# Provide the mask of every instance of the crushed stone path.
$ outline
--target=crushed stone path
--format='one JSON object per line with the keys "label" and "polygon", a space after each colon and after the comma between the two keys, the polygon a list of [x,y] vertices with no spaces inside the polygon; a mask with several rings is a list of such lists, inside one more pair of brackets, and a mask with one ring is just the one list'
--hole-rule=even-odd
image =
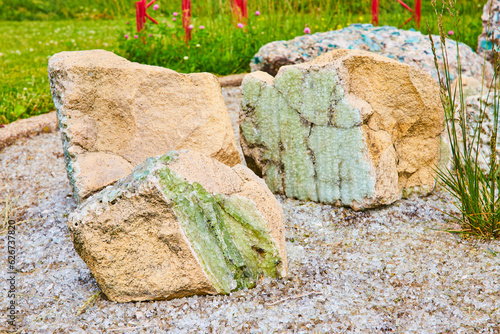
{"label": "crushed stone path", "polygon": [[[307,333],[357,332],[362,333],[392,332],[403,333],[500,333],[500,242],[470,242],[439,230],[450,226],[444,213],[453,211],[449,198],[441,191],[426,198],[403,200],[387,207],[363,212],[278,197],[286,214],[286,238],[290,269],[289,277],[279,281],[264,279],[255,289],[240,291],[227,296],[197,296],[173,300],[119,304],[100,296],[77,316],[78,311],[99,289],[88,268],[75,252],[66,225],[67,216],[76,207],[66,175],[59,132],[55,132],[21,140],[0,151],[0,210],[4,208],[6,199],[18,197],[14,217],[19,223],[16,236],[18,315],[19,333],[26,333]],[[234,123],[237,119],[239,88],[227,88],[224,93]],[[5,233],[0,248],[2,279],[7,275]],[[8,304],[6,280],[0,286],[0,306],[4,311]],[[0,330],[10,330],[5,313],[1,311]]]}

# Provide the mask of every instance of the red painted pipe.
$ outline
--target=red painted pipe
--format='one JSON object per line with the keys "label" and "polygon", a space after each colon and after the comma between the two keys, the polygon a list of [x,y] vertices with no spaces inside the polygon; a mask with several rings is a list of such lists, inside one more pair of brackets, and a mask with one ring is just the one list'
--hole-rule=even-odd
{"label": "red painted pipe", "polygon": [[182,21],[183,27],[185,31],[185,43],[188,44],[192,37],[191,36],[191,31],[189,28],[191,17],[191,0],[182,0]]}
{"label": "red painted pipe", "polygon": [[371,5],[372,13],[372,24],[375,26],[379,25],[378,24],[378,14],[379,4],[379,0],[372,0],[372,7]]}
{"label": "red painted pipe", "polygon": [[140,32],[144,28],[145,14],[145,4],[144,0],[142,0],[137,2],[136,3],[136,21],[137,31]]}
{"label": "red painted pipe", "polygon": [[246,19],[248,18],[247,5],[247,0],[242,0],[242,5],[241,10],[242,16]]}
{"label": "red painted pipe", "polygon": [[395,0],[398,2],[405,8],[411,12],[413,12],[413,9],[412,9],[401,0]]}
{"label": "red painted pipe", "polygon": [[147,4],[146,5],[146,0],[140,0],[135,3],[136,5],[136,19],[137,31],[139,32],[143,30],[146,22],[146,18],[150,19],[153,23],[158,24],[158,22],[146,13],[147,8],[151,6],[156,0],[152,0]]}
{"label": "red painted pipe", "polygon": [[232,11],[235,19],[240,23],[245,22],[248,17],[247,2],[247,0],[232,0],[230,1],[231,9]]}
{"label": "red painted pipe", "polygon": [[415,11],[414,11],[417,28],[420,28],[421,12],[421,0],[416,0],[415,7]]}
{"label": "red painted pipe", "polygon": [[[411,19],[414,19],[418,28],[420,27],[421,15],[421,1],[423,0],[415,0],[415,8],[413,9],[411,8],[407,5],[401,0],[395,0],[399,3],[406,9],[413,13],[413,17],[406,21],[403,25],[407,24]],[[379,19],[378,15],[379,11],[379,0],[372,0],[371,6],[372,20],[372,25],[377,26],[379,22],[378,19]]]}

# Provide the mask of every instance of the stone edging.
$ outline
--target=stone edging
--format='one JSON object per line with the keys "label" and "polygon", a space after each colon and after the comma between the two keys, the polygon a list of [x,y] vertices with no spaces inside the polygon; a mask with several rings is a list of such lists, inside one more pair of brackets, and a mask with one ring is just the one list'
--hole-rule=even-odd
{"label": "stone edging", "polygon": [[0,130],[0,150],[16,142],[18,139],[25,138],[43,133],[47,133],[55,131],[57,128],[57,121],[56,112],[52,110],[52,112],[33,117],[26,119],[22,119],[3,126]]}
{"label": "stone edging", "polygon": [[[0,150],[15,143],[19,139],[37,135],[41,133],[49,133],[57,130],[57,121],[56,112],[52,110],[52,112],[26,119],[22,119],[3,126],[0,125]],[[236,74],[222,77],[219,77],[221,87],[229,87],[240,86],[243,78],[247,74]]]}
{"label": "stone edging", "polygon": [[242,73],[244,74],[238,74],[230,75],[218,78],[220,82],[221,87],[233,87],[240,86],[244,77],[247,73]]}

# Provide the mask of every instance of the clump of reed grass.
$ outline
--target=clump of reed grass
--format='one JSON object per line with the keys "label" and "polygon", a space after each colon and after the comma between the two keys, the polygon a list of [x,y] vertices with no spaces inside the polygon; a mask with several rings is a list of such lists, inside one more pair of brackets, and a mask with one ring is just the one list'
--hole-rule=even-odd
{"label": "clump of reed grass", "polygon": [[[450,143],[452,166],[438,169],[437,173],[439,180],[443,186],[453,197],[460,214],[450,216],[460,225],[460,229],[450,229],[446,231],[467,236],[473,236],[483,239],[498,239],[500,235],[500,199],[499,195],[500,173],[500,162],[497,154],[498,138],[499,105],[500,101],[498,79],[499,65],[500,67],[499,55],[495,47],[493,60],[494,74],[492,81],[486,84],[483,70],[483,85],[481,91],[479,121],[474,124],[468,124],[467,110],[462,81],[460,55],[457,42],[458,79],[456,85],[452,85],[452,78],[450,74],[448,63],[449,58],[446,52],[446,30],[458,31],[460,21],[459,12],[456,6],[455,0],[442,1],[440,7],[433,1],[440,38],[443,57],[442,61],[443,66],[439,68],[434,42],[430,33],[431,45],[440,82],[442,104],[445,112],[447,132]],[[482,100],[488,100],[489,96],[493,96],[493,129],[486,140],[482,140],[484,135],[481,130],[487,109]],[[479,146],[482,141],[489,142],[491,155],[487,165],[481,167],[479,161],[484,160]],[[453,28],[444,30],[443,19],[444,14],[451,16]],[[455,34],[453,39],[460,40],[460,34]],[[472,131],[468,131],[472,125]]]}

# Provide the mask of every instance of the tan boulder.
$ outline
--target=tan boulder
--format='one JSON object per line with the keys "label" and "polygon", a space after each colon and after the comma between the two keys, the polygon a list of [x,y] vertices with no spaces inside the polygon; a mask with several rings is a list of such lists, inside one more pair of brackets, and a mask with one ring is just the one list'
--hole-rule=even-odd
{"label": "tan boulder", "polygon": [[[52,93],[62,134],[68,174],[76,198],[79,202],[94,192],[114,182],[149,157],[164,154],[173,149],[193,149],[213,157],[230,166],[238,164],[240,160],[229,117],[223,99],[218,79],[210,73],[183,74],[164,68],[133,63],[108,51],[94,49],[93,51],[61,52],[50,58],[48,68]],[[89,153],[104,153],[86,158]],[[120,161],[116,167],[109,169],[116,161]]]}
{"label": "tan boulder", "polygon": [[287,266],[284,232],[284,215],[280,205],[263,181],[245,166],[237,165],[232,168],[212,158],[193,151],[173,151],[165,155],[148,159],[125,178],[95,194],[69,216],[68,225],[76,251],[89,267],[102,290],[110,300],[121,302],[166,299],[201,294],[226,294],[238,289],[254,287],[262,275],[277,278],[286,276]]}
{"label": "tan boulder", "polygon": [[275,78],[263,72],[250,73],[243,81],[243,91],[241,129],[241,142],[247,165],[264,178],[272,191],[303,200],[310,200],[362,209],[391,203],[412,193],[427,194],[435,187],[435,174],[433,168],[440,160],[441,135],[444,129],[444,114],[440,101],[438,86],[429,74],[416,68],[379,55],[363,51],[337,50],[325,54],[308,63],[282,67]]}

